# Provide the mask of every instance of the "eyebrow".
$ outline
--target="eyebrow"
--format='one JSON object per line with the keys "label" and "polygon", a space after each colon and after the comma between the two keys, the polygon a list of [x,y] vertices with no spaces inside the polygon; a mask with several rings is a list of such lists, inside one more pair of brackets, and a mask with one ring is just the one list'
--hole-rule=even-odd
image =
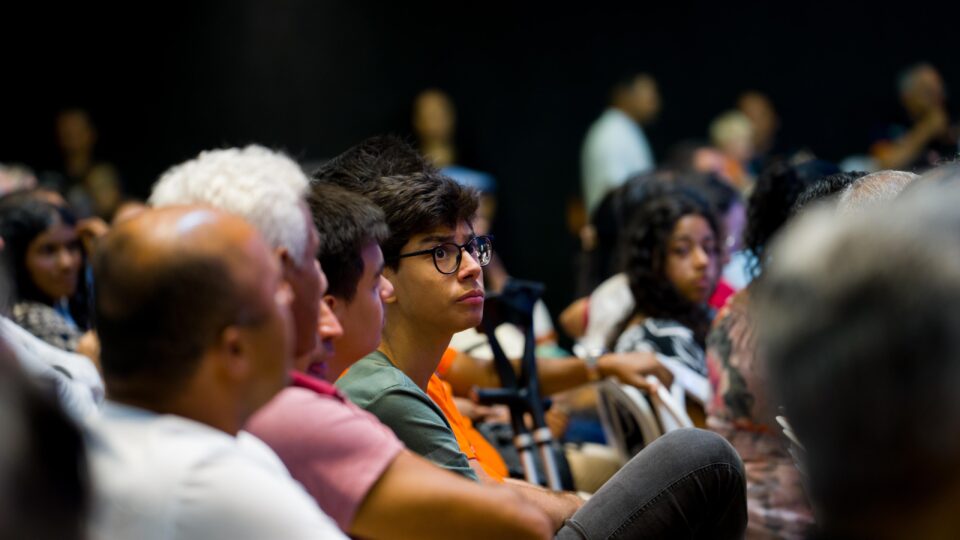
{"label": "eyebrow", "polygon": [[421,245],[438,243],[454,242],[454,235],[430,235],[425,237],[418,242]]}

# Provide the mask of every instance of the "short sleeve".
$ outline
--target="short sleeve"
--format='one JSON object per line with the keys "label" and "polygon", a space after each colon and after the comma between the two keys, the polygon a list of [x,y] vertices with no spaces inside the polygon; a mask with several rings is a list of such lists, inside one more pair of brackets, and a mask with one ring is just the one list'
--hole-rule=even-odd
{"label": "short sleeve", "polygon": [[331,396],[320,395],[307,389],[287,388],[252,418],[246,428],[273,449],[296,480],[300,482],[326,513],[332,517],[343,530],[349,530],[357,510],[371,488],[402,450],[404,446],[391,431],[380,423],[374,416],[350,403]]}
{"label": "short sleeve", "polygon": [[439,466],[478,482],[478,477],[469,464],[467,457],[462,453],[451,429],[440,413],[425,395],[421,396],[402,388],[396,387],[382,394],[368,405],[367,409],[388,426],[409,449]]}
{"label": "short sleeve", "polygon": [[252,464],[249,459],[234,455],[198,464],[178,491],[179,511],[170,536],[178,538],[227,538],[238,540],[271,538],[298,539],[329,538],[342,539],[346,538],[330,518],[326,516],[304,490],[290,478],[268,468]]}

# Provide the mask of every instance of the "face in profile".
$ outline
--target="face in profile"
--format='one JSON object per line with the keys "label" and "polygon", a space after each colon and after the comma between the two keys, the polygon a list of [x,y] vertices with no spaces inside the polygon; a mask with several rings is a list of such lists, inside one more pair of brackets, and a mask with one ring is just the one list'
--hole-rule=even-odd
{"label": "face in profile", "polygon": [[385,297],[387,304],[393,306],[388,314],[388,322],[391,317],[405,318],[412,323],[439,334],[452,334],[479,325],[482,318],[484,291],[482,270],[479,261],[466,249],[460,251],[460,265],[456,266],[457,250],[448,250],[443,246],[450,244],[463,245],[476,236],[467,221],[463,221],[455,228],[443,226],[428,232],[414,235],[401,250],[400,254],[422,251],[425,253],[401,259],[397,270],[386,268],[385,275],[393,286],[393,294]]}
{"label": "face in profile", "polygon": [[684,299],[695,304],[705,303],[713,292],[718,275],[718,245],[714,232],[709,223],[704,217],[696,214],[688,214],[678,220],[667,242],[665,262],[665,276]]}
{"label": "face in profile", "polygon": [[37,289],[52,302],[72,296],[76,292],[82,260],[80,243],[74,227],[58,220],[46,230],[33,239],[28,246],[24,263],[31,280]]}
{"label": "face in profile", "polygon": [[361,250],[363,270],[352,298],[348,301],[342,298],[326,295],[325,300],[340,323],[343,329],[342,337],[335,341],[334,361],[330,363],[334,370],[327,375],[335,379],[341,375],[344,370],[361,358],[373,351],[379,346],[384,322],[384,311],[382,297],[394,294],[392,284],[383,277],[383,255],[377,242],[370,242]]}

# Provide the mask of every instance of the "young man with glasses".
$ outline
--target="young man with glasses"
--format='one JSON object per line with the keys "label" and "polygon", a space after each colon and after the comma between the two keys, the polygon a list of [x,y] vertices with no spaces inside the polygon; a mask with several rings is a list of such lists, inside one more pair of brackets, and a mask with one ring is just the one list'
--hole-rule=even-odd
{"label": "young man with glasses", "polygon": [[[437,464],[469,478],[493,482],[479,467],[474,468],[459,448],[450,425],[440,408],[428,397],[426,389],[454,332],[479,325],[483,309],[482,265],[488,263],[492,247],[489,240],[475,237],[470,224],[477,206],[476,193],[433,171],[402,176],[372,177],[363,182],[340,181],[335,175],[327,179],[360,193],[382,209],[391,233],[381,244],[385,264],[383,275],[391,286],[382,296],[386,313],[380,346],[352,366],[336,383],[354,402],[372,413],[393,430],[409,448]],[[648,537],[735,538],[743,534],[746,513],[742,464],[731,447],[720,436],[698,430],[679,430],[659,439],[633,459],[586,503],[574,494],[553,492],[521,481],[507,480],[507,485],[551,517],[558,538],[618,537],[623,538]]]}

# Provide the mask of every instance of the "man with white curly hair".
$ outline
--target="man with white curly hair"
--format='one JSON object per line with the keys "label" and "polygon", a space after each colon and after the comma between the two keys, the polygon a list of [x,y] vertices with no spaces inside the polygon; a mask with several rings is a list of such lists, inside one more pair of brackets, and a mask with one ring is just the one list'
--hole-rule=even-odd
{"label": "man with white curly hair", "polygon": [[326,280],[315,257],[319,244],[317,231],[303,197],[309,181],[298,165],[287,156],[258,145],[251,145],[242,149],[234,148],[202,152],[198,157],[170,169],[155,184],[148,202],[154,207],[191,204],[207,205],[238,215],[251,223],[266,240],[279,258],[284,279],[293,287],[294,299],[292,306],[296,335],[295,355],[305,371],[321,374],[326,360],[332,354],[333,340],[343,332],[332,312],[319,300]]}

